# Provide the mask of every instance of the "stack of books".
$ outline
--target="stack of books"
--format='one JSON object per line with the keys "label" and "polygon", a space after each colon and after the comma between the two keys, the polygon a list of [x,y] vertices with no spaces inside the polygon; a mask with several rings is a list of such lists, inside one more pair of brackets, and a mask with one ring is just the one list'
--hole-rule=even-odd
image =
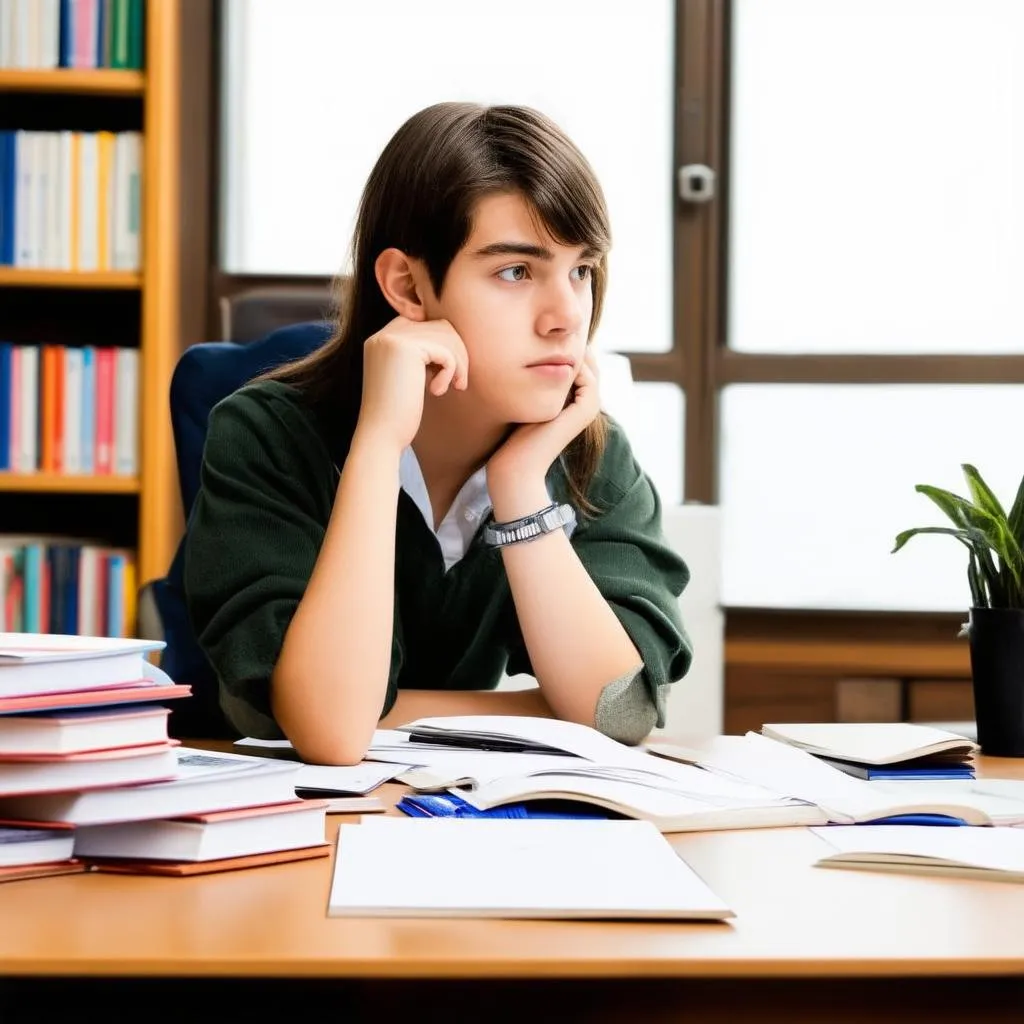
{"label": "stack of books", "polygon": [[326,802],[296,799],[297,762],[187,749],[168,737],[165,701],[190,695],[190,687],[172,684],[148,663],[146,655],[164,645],[147,641],[40,634],[0,634],[0,880],[87,869],[135,873],[190,874],[327,855],[324,837]]}

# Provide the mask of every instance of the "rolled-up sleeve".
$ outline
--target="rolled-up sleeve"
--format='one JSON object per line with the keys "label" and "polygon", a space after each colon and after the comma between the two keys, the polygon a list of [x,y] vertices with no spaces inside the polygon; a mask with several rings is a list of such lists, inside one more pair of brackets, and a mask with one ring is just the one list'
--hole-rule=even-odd
{"label": "rolled-up sleeve", "polygon": [[[689,571],[683,559],[666,543],[661,524],[661,501],[654,486],[636,462],[621,428],[612,422],[604,456],[588,495],[598,512],[582,519],[572,538],[573,548],[640,654],[644,665],[641,674],[646,692],[656,710],[656,725],[664,726],[666,687],[684,677],[692,661],[692,645],[679,616],[679,597],[689,580]],[[510,653],[508,673],[531,672],[525,646],[519,642]]]}

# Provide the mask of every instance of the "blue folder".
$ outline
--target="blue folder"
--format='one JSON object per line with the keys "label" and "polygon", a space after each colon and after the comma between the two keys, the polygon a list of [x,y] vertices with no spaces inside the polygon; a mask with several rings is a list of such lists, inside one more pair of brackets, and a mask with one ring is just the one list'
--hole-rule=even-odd
{"label": "blue folder", "polygon": [[479,810],[456,795],[447,794],[411,794],[402,798],[396,806],[407,815],[421,817],[486,818],[520,819],[524,818],[605,819],[616,816],[600,808],[572,801],[549,800],[509,804],[487,810]]}

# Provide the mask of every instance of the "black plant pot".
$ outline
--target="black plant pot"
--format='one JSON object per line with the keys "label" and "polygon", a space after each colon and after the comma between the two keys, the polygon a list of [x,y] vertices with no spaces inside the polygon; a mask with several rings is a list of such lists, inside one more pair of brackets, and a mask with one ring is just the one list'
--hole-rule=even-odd
{"label": "black plant pot", "polygon": [[1024,757],[1024,609],[971,608],[969,636],[976,723],[979,743],[984,754],[991,756]]}

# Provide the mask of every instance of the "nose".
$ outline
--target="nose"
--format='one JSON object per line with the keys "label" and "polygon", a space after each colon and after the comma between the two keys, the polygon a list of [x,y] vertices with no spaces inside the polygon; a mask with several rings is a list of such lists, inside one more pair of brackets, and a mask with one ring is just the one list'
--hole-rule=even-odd
{"label": "nose", "polygon": [[543,337],[550,337],[556,340],[576,333],[582,325],[584,314],[581,304],[584,300],[583,296],[575,289],[570,281],[552,282],[542,292],[542,304],[537,317],[537,333]]}

